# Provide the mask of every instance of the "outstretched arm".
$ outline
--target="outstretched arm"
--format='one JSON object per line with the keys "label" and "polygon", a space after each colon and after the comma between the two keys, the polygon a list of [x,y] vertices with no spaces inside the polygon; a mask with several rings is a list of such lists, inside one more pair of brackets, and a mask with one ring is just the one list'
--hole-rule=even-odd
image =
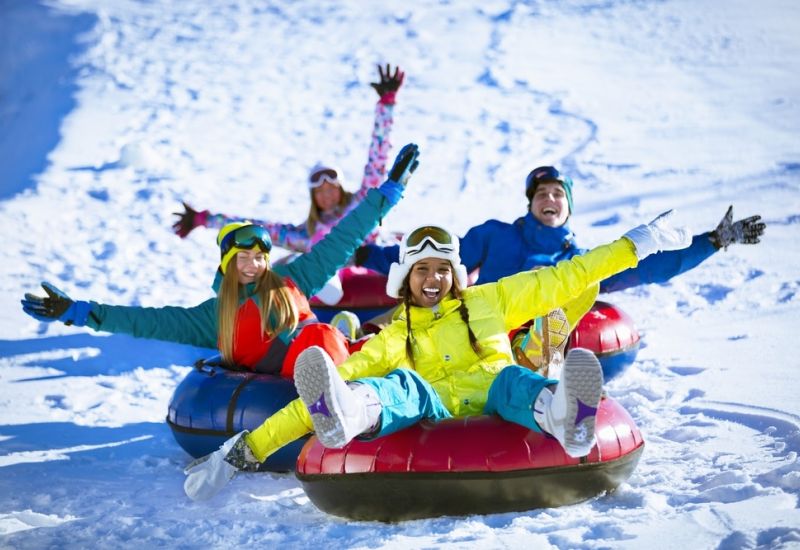
{"label": "outstretched arm", "polygon": [[385,179],[387,158],[391,145],[389,138],[393,123],[393,110],[396,100],[396,95],[404,80],[404,72],[400,71],[399,67],[395,67],[394,74],[391,70],[391,66],[387,64],[385,70],[379,65],[380,82],[370,83],[379,95],[379,100],[376,105],[372,136],[368,153],[368,158],[364,171],[361,187],[357,195],[358,200],[363,199],[369,189],[378,187]]}
{"label": "outstretched arm", "polygon": [[637,267],[631,268],[606,279],[601,282],[600,291],[604,293],[614,292],[645,284],[666,282],[673,277],[692,269],[713,255],[716,251],[709,239],[709,233],[704,233],[693,237],[691,245],[687,249],[661,252],[648,257],[640,262]]}
{"label": "outstretched arm", "polygon": [[188,344],[202,347],[215,348],[217,335],[216,299],[211,299],[197,306],[190,308],[171,306],[159,308],[153,308],[130,306],[113,306],[73,299],[46,281],[42,285],[46,295],[42,296],[26,293],[22,301],[23,311],[32,317],[43,322],[61,321],[67,325],[86,326],[98,331],[128,334],[134,336]]}
{"label": "outstretched arm", "polygon": [[399,153],[386,181],[378,189],[370,190],[365,200],[352,210],[318,243],[307,253],[300,256],[288,264],[274,266],[275,271],[281,275],[290,277],[305,295],[310,296],[316,294],[337,271],[346,264],[357,248],[380,221],[401,198],[408,179],[418,165],[418,150],[416,144],[408,144]]}
{"label": "outstretched arm", "polygon": [[[260,426],[247,436],[247,441],[259,461],[263,461],[270,455],[282,447],[312,431],[313,425],[307,408],[300,399],[296,399],[269,418]],[[384,330],[365,344],[363,348],[338,367],[341,375],[347,380],[353,380],[368,376],[383,376],[396,367],[388,360],[386,340],[386,335]]]}
{"label": "outstretched arm", "polygon": [[212,298],[196,306],[187,308],[175,306],[158,307],[114,306],[92,302],[93,311],[97,317],[97,321],[90,319],[87,325],[99,331],[128,334],[140,338],[147,338],[186,344],[213,349],[217,349],[217,298]]}
{"label": "outstretched arm", "polygon": [[[210,228],[219,229],[232,222],[244,220],[242,216],[231,216],[219,213],[213,213],[207,210],[197,211],[183,201],[184,212],[173,212],[178,218],[172,227],[175,233],[184,239],[194,228],[202,226]],[[311,247],[311,240],[308,234],[305,224],[298,225],[246,218],[253,223],[265,227],[268,231],[274,245],[298,252],[307,252]]]}
{"label": "outstretched arm", "polygon": [[570,260],[560,262],[555,266],[532,271],[527,271],[501,279],[497,283],[477,286],[478,291],[497,292],[497,297],[491,297],[503,310],[508,329],[515,328],[530,319],[544,315],[550,311],[578,297],[594,284],[637,264],[649,256],[663,250],[678,250],[690,245],[690,235],[685,227],[673,225],[671,211],[663,214],[648,224],[639,226],[629,231],[620,239],[610,244],[600,246]]}
{"label": "outstretched arm", "polygon": [[613,292],[644,284],[667,282],[672,278],[694,268],[710,257],[718,250],[736,243],[752,245],[760,242],[759,238],[763,235],[766,225],[759,222],[761,216],[753,216],[734,222],[732,206],[730,206],[715,230],[694,236],[692,243],[687,249],[663,252],[653,255],[641,261],[637,267],[625,271],[607,279],[601,283],[601,292]]}
{"label": "outstretched arm", "polygon": [[496,237],[497,220],[489,220],[468,230],[464,237],[460,238],[460,257],[468,272],[471,272],[477,268],[482,267],[487,257],[490,245]]}

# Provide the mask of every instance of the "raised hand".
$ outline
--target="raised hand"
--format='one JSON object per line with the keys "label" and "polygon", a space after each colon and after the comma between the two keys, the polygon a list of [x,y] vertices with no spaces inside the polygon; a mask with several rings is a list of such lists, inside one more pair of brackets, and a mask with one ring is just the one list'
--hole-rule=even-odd
{"label": "raised hand", "polygon": [[196,211],[186,203],[182,202],[184,208],[184,212],[173,212],[173,215],[178,216],[178,220],[172,225],[173,231],[182,238],[184,238],[196,227],[203,225],[209,213],[208,210],[202,211]]}
{"label": "raised hand", "polygon": [[723,248],[727,249],[729,245],[734,243],[749,244],[756,244],[760,242],[759,237],[763,236],[766,224],[760,221],[762,216],[756,215],[733,222],[733,207],[731,205],[714,231],[710,233],[709,238],[717,249]]}
{"label": "raised hand", "polygon": [[380,97],[380,102],[387,105],[391,105],[395,104],[396,98],[396,94],[403,82],[404,78],[404,72],[400,71],[399,67],[395,67],[394,75],[392,74],[390,64],[386,64],[385,72],[379,64],[378,69],[380,77],[380,81],[376,83],[371,83],[371,85],[376,91]]}
{"label": "raised hand", "polygon": [[419,154],[418,146],[412,143],[404,146],[398,154],[394,163],[389,173],[388,180],[397,182],[405,186],[410,176],[417,168],[419,164],[418,158]]}
{"label": "raised hand", "polygon": [[418,157],[419,155],[418,146],[414,143],[405,145],[398,154],[394,163],[389,173],[388,178],[377,190],[387,198],[393,206],[397,204],[402,197],[407,182],[411,174],[415,171],[419,164]]}
{"label": "raised hand", "polygon": [[25,313],[40,321],[49,322],[59,320],[68,325],[85,326],[89,316],[92,312],[90,303],[85,301],[74,301],[63,292],[47,282],[42,282],[41,285],[46,293],[44,297],[26,293],[21,303]]}
{"label": "raised hand", "polygon": [[624,235],[635,244],[637,257],[641,260],[650,255],[659,251],[676,250],[688,247],[691,243],[692,239],[689,229],[684,226],[673,225],[674,210],[670,210],[663,213],[646,225],[641,225],[629,231]]}

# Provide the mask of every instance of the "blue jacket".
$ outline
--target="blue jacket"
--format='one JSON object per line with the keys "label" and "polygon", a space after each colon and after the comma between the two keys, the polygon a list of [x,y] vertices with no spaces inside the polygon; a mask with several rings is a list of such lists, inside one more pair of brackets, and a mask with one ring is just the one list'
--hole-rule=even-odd
{"label": "blue jacket", "polygon": [[[472,228],[460,240],[460,256],[469,273],[480,267],[477,284],[494,282],[503,277],[539,266],[550,266],[584,253],[589,249],[579,248],[567,223],[557,228],[545,226],[529,213],[511,224],[491,219]],[[612,292],[643,284],[665,282],[677,275],[694,268],[716,252],[707,232],[694,237],[690,246],[684,250],[661,252],[650,256],[639,263],[637,267],[628,269],[601,282],[600,292]],[[361,249],[357,257],[360,265],[387,274],[391,263],[398,261],[399,245],[384,247],[372,244]]]}

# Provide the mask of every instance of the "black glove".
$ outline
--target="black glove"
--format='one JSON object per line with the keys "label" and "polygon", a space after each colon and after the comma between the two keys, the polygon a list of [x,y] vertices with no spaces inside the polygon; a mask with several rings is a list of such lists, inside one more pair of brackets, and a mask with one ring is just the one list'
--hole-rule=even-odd
{"label": "black glove", "polygon": [[731,205],[715,230],[709,234],[709,238],[713,244],[717,249],[723,248],[727,249],[729,245],[734,243],[751,244],[756,244],[760,242],[759,237],[763,235],[766,225],[765,223],[757,223],[761,219],[760,215],[752,216],[732,223],[733,214]]}
{"label": "black glove", "polygon": [[360,246],[356,251],[354,255],[354,262],[355,266],[362,266],[367,260],[369,258],[370,252],[369,248],[365,246]]}
{"label": "black glove", "polygon": [[397,156],[388,176],[388,180],[400,183],[405,186],[410,175],[417,169],[419,163],[418,159],[419,153],[417,144],[410,143],[403,147]]}
{"label": "black glove", "polygon": [[389,105],[394,105],[396,98],[396,94],[403,82],[404,78],[404,72],[400,71],[399,67],[396,67],[393,76],[391,72],[390,64],[386,64],[386,73],[379,64],[378,68],[380,77],[380,82],[376,83],[371,83],[371,85],[376,91],[380,97],[380,102]]}
{"label": "black glove", "polygon": [[99,322],[92,312],[92,307],[90,303],[85,301],[74,301],[63,292],[46,282],[40,283],[48,296],[44,297],[26,293],[22,301],[23,311],[39,321],[48,322],[59,320],[68,325],[85,326],[89,316],[92,315],[96,322]]}
{"label": "black glove", "polygon": [[178,220],[172,225],[174,232],[182,238],[184,238],[196,227],[205,225],[205,222],[209,214],[209,210],[201,211],[196,211],[186,203],[182,202],[185,212],[175,212],[172,214],[178,216]]}
{"label": "black glove", "polygon": [[411,174],[415,171],[419,164],[417,159],[419,154],[417,145],[412,143],[404,146],[398,154],[387,180],[377,189],[392,205],[396,205],[402,197],[407,182]]}

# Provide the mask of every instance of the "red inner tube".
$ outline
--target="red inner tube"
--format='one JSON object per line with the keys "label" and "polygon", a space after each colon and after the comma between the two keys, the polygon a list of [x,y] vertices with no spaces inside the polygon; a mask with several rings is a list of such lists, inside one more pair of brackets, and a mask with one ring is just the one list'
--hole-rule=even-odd
{"label": "red inner tube", "polygon": [[579,347],[588,349],[600,357],[628,350],[638,346],[640,337],[633,321],[623,310],[609,303],[597,300],[589,312],[581,319],[570,337],[570,348]]}
{"label": "red inner tube", "polygon": [[391,472],[444,472],[467,471],[498,472],[539,468],[548,468],[613,460],[633,451],[643,443],[641,433],[627,412],[615,400],[606,397],[601,401],[596,420],[597,444],[585,459],[572,458],[565,454],[557,441],[549,436],[503,420],[496,416],[476,416],[445,420],[436,423],[423,422],[394,434],[369,441],[354,440],[342,449],[324,448],[315,437],[307,443],[298,459],[297,472],[304,475]]}
{"label": "red inner tube", "polygon": [[362,520],[394,521],[449,515],[480,514],[523,510],[572,504],[614,489],[631,475],[645,446],[641,434],[627,412],[611,398],[604,398],[600,405],[596,425],[598,443],[588,456],[580,459],[569,457],[554,439],[491,415],[446,420],[436,423],[424,422],[397,433],[370,441],[353,441],[342,449],[327,449],[312,437],[302,450],[297,462],[297,475],[311,501],[323,511],[343,517]]}

